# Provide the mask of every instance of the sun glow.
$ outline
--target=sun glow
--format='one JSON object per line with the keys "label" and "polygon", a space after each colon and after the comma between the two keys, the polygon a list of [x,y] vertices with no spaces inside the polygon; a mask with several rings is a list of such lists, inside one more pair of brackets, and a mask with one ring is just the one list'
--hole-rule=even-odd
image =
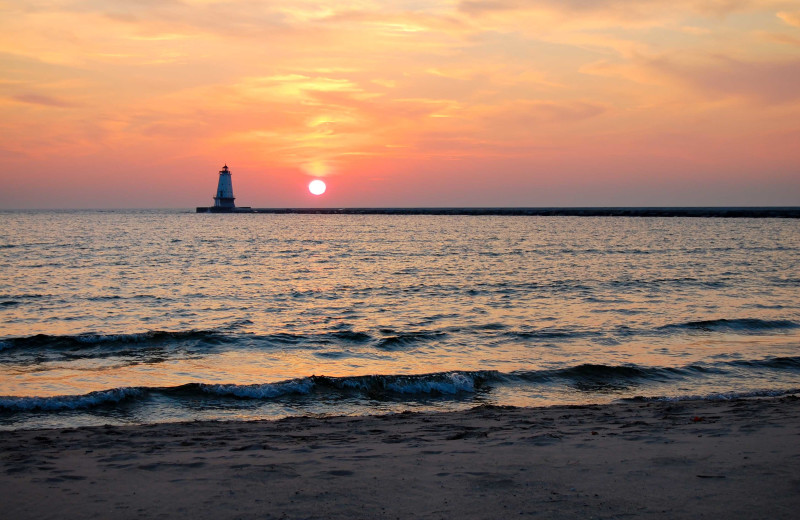
{"label": "sun glow", "polygon": [[326,190],[326,184],[321,180],[317,179],[310,182],[308,186],[309,192],[315,195],[322,195]]}

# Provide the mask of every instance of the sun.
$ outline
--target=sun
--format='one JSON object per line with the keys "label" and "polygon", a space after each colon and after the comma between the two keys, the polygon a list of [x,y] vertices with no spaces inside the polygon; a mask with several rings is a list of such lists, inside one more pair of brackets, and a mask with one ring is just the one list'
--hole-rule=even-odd
{"label": "sun", "polygon": [[308,186],[309,192],[315,195],[322,195],[326,190],[326,184],[321,180],[317,179],[310,182]]}

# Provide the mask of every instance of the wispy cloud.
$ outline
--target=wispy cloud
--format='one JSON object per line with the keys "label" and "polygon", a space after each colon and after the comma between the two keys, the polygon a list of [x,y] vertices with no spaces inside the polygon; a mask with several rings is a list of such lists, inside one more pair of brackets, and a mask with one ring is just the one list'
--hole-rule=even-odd
{"label": "wispy cloud", "polygon": [[800,83],[800,59],[764,61],[757,62],[741,60],[719,55],[706,55],[689,59],[677,56],[646,60],[645,67],[678,80],[710,96],[730,96],[741,97],[764,104],[776,104],[789,103],[800,100],[800,91],[797,87]]}
{"label": "wispy cloud", "polygon": [[782,11],[777,13],[778,18],[779,18],[784,22],[789,25],[796,27],[800,27],[800,11],[790,12],[786,12]]}
{"label": "wispy cloud", "polygon": [[73,108],[79,106],[78,104],[68,101],[45,95],[34,93],[22,93],[11,96],[11,99],[23,103],[42,106],[60,108]]}

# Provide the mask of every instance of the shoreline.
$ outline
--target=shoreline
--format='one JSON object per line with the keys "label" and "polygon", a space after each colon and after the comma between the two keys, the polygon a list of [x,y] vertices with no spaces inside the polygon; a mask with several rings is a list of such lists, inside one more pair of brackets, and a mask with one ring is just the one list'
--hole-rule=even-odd
{"label": "shoreline", "polygon": [[793,395],[717,401],[625,402],[602,405],[561,405],[543,408],[481,407],[459,412],[419,413],[349,417],[295,417],[272,421],[163,423],[146,425],[5,431],[0,436],[0,496],[6,518],[151,518],[160,514],[169,517],[218,518],[618,518],[631,515],[648,518],[694,518],[712,514],[727,518],[793,518],[800,505],[800,398]]}

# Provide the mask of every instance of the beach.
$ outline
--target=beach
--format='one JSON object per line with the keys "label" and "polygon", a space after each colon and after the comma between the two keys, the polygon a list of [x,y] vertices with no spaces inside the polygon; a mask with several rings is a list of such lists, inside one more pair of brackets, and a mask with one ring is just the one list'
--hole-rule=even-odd
{"label": "beach", "polygon": [[602,405],[525,408],[486,406],[453,413],[409,413],[355,417],[294,417],[276,421],[170,423],[5,432],[0,439],[0,497],[4,519],[47,518],[480,518],[795,518],[800,504],[800,400],[794,395],[772,398],[662,402],[633,401]]}

